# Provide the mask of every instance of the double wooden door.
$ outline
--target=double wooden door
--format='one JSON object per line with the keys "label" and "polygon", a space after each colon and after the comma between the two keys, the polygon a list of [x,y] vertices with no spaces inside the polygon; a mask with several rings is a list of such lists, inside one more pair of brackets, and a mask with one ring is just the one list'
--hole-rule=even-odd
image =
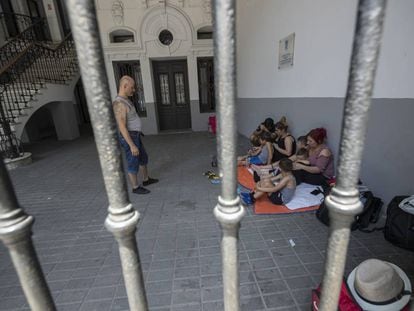
{"label": "double wooden door", "polygon": [[156,98],[156,102],[158,113],[159,127],[161,131],[170,130],[178,130],[191,128],[191,115],[188,84],[187,63],[185,60],[175,60],[173,61],[153,61],[153,68]]}

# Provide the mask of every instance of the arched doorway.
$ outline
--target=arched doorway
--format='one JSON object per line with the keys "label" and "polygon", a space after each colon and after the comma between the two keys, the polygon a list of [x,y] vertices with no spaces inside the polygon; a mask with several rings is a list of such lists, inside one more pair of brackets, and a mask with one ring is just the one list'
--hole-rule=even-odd
{"label": "arched doorway", "polygon": [[26,124],[25,129],[25,137],[24,141],[32,143],[37,142],[43,140],[50,139],[57,140],[57,135],[55,126],[52,114],[50,110],[47,106],[43,106],[36,111],[31,117]]}

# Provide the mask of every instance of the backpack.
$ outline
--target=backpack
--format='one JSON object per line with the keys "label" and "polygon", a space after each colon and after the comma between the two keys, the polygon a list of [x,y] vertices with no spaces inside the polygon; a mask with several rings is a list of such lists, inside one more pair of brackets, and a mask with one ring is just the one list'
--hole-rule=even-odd
{"label": "backpack", "polygon": [[386,240],[399,247],[414,251],[414,215],[406,212],[398,206],[401,201],[409,196],[395,196],[391,201],[388,206],[386,223],[384,230],[384,236]]}
{"label": "backpack", "polygon": [[[349,289],[345,280],[343,280],[342,283],[341,288],[338,305],[338,311],[362,311],[362,309],[357,303],[354,299]],[[314,311],[319,311],[319,307],[321,291],[321,287],[320,285],[317,289],[313,290],[312,291],[312,303],[311,310]]]}
{"label": "backpack", "polygon": [[[378,221],[383,203],[381,199],[374,196],[371,191],[365,191],[360,193],[360,198],[363,205],[363,211],[355,217],[355,221],[352,223],[351,228],[352,231],[359,229],[359,230],[364,231],[371,223],[375,223]],[[328,226],[330,222],[329,219],[329,212],[324,200],[321,204],[319,208],[316,213],[316,217],[323,223]],[[365,232],[370,232],[369,230]]]}

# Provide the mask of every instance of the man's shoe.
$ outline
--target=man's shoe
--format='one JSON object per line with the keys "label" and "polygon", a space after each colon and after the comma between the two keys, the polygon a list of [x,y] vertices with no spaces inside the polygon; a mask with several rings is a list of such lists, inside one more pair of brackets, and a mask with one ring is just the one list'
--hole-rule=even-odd
{"label": "man's shoe", "polygon": [[141,186],[139,186],[139,187],[132,190],[133,193],[138,194],[146,194],[150,193],[150,190],[147,189]]}
{"label": "man's shoe", "polygon": [[159,180],[157,179],[153,179],[155,178],[148,177],[148,179],[149,180],[143,181],[143,186],[147,186],[151,184],[157,183]]}

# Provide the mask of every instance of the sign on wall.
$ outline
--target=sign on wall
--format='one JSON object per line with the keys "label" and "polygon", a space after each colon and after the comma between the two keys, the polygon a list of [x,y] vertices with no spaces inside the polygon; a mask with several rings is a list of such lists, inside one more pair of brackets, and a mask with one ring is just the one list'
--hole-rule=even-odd
{"label": "sign on wall", "polygon": [[294,45],[295,33],[293,33],[279,41],[279,63],[278,68],[280,69],[289,68],[293,66],[294,50]]}

